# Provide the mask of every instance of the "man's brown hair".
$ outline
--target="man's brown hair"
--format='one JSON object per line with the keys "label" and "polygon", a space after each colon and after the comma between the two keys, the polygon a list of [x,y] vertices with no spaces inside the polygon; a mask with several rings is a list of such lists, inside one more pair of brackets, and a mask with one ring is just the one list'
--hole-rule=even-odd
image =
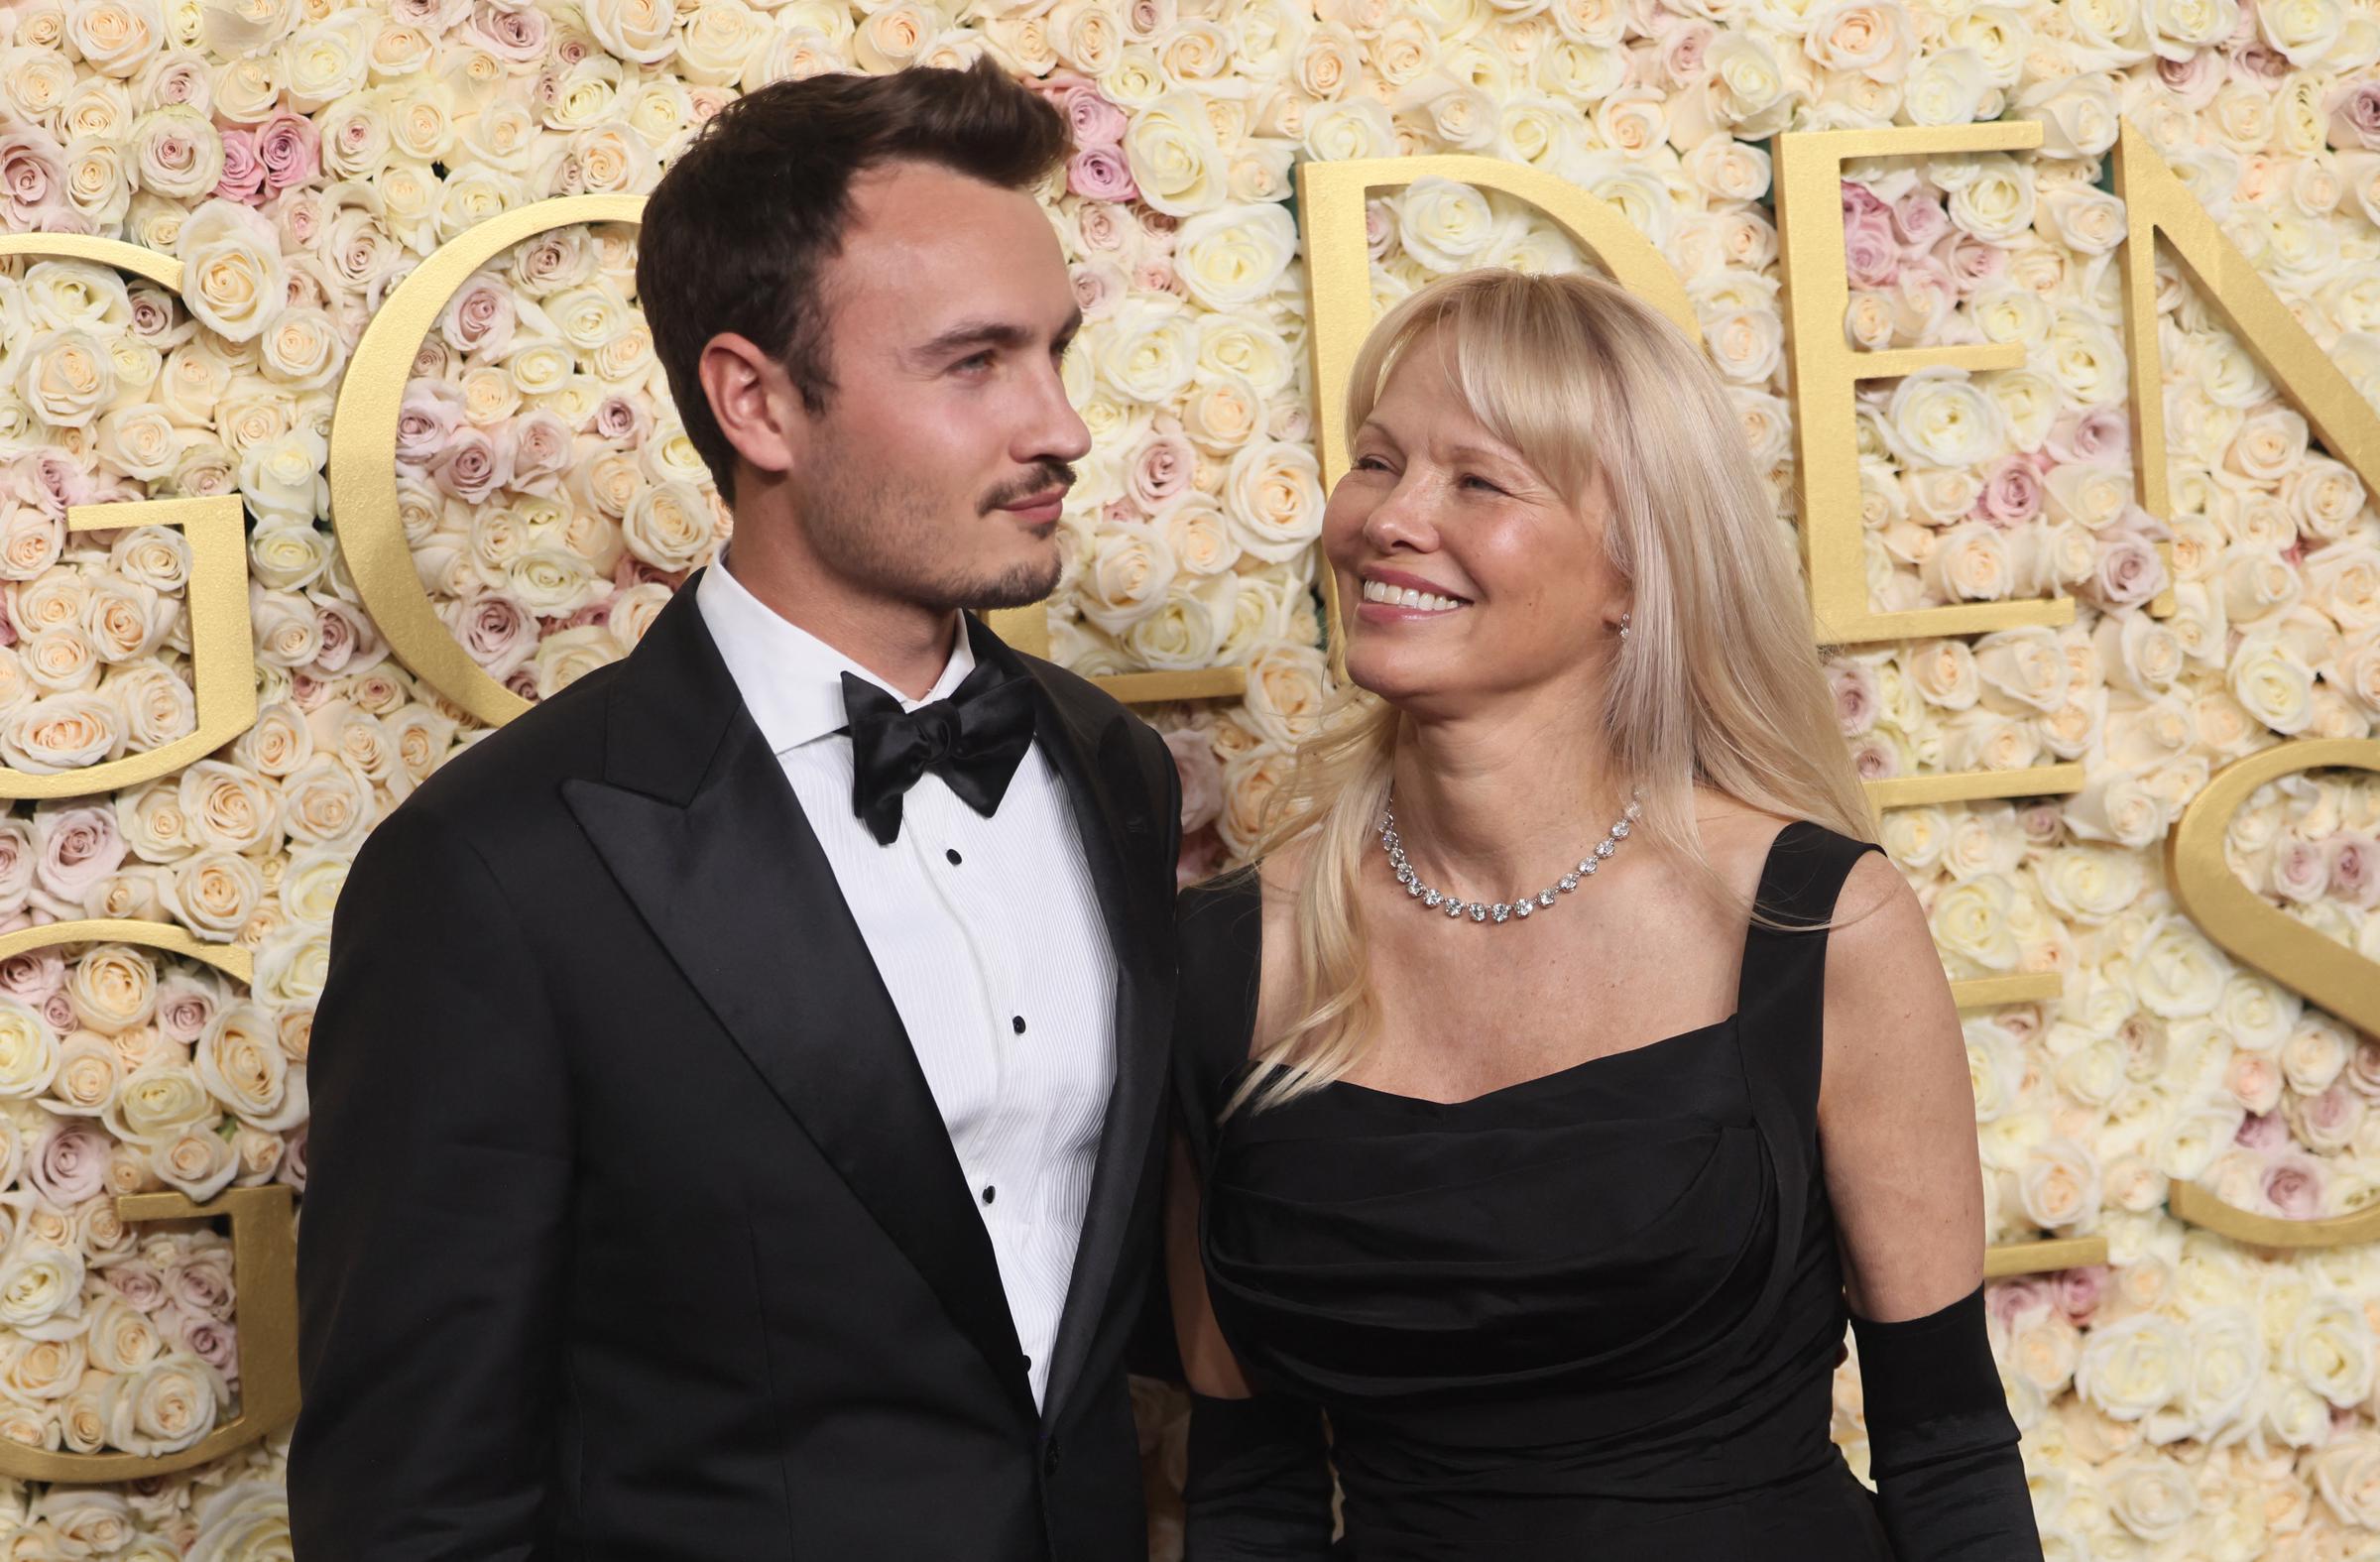
{"label": "man's brown hair", "polygon": [[683,425],[726,499],[733,500],[733,450],[713,417],[698,378],[698,361],[708,340],[724,332],[740,333],[782,362],[809,412],[824,413],[835,389],[827,364],[831,307],[821,283],[850,223],[852,180],[866,170],[904,159],[930,163],[1008,189],[1029,189],[1068,153],[1064,116],[986,59],[966,70],[914,67],[887,75],[834,74],[772,83],[731,102],[708,122],[649,195],[639,237],[637,290]]}

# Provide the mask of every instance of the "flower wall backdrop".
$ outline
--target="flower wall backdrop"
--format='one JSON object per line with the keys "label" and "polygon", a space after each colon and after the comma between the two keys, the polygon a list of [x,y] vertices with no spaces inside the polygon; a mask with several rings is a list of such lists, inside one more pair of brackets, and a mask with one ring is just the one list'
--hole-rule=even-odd
{"label": "flower wall backdrop", "polygon": [[[1880,608],[2071,594],[2073,626],[1854,650],[1832,662],[1845,740],[1870,778],[2080,760],[2089,783],[2069,797],[1895,810],[1884,839],[1927,902],[1954,976],[2060,971],[2066,996],[1967,1018],[1994,1240],[2103,1233],[2110,1265],[1998,1283],[1991,1314],[2053,1558],[2341,1558],[2380,1555],[2380,1255],[2257,1256],[2164,1214],[2168,1179],[2200,1179],[2240,1207],[2299,1218],[2365,1208],[2380,1191],[2380,1046],[2233,963],[2175,911],[2158,850],[2177,811],[2226,759],[2296,736],[2366,736],[2380,715],[2380,518],[2198,298],[2168,275],[2159,299],[2175,513],[2134,509],[2115,257],[2124,217],[2103,177],[2120,115],[2134,121],[2366,397],[2380,405],[2380,24],[2370,0],[1073,0],[1006,6],[628,0],[26,0],[0,9],[0,230],[123,238],[184,262],[182,294],[75,260],[0,261],[0,762],[44,775],[150,750],[195,730],[182,538],[168,527],[66,533],[67,505],[236,492],[247,511],[259,720],[214,757],[129,790],[15,807],[0,823],[0,931],[91,916],[157,919],[254,951],[254,983],[130,945],[64,946],[0,963],[0,1437],[54,1451],[171,1453],[234,1413],[240,1377],[228,1246],[216,1232],[118,1221],[115,1193],[304,1181],[305,1052],[333,901],[363,833],[480,729],[390,659],[327,526],[326,433],[346,357],[386,294],[440,244],[488,215],[554,194],[645,191],[705,117],[739,92],[783,76],[995,58],[1063,108],[1080,148],[1047,195],[1089,321],[1066,372],[1097,439],[1066,519],[1072,558],[1050,624],[1057,659],[1089,673],[1247,664],[1246,700],[1153,710],[1184,773],[1187,879],[1243,854],[1327,679],[1312,544],[1322,507],[1291,170],[1296,161],[1463,151],[1538,165],[1613,203],[1679,271],[1790,526],[1790,413],[1767,140],[1783,130],[2035,118],[2044,152],[1853,164],[1844,193],[1853,340],[1867,347],[2021,341],[2023,369],[1923,373],[1861,389],[1859,457],[1872,594]],[[460,290],[416,358],[395,453],[405,535],[441,619],[490,674],[533,699],[627,652],[729,522],[675,418],[633,294],[634,228],[578,227],[524,242]],[[111,1488],[0,1484],[8,1558],[287,1557],[279,1438],[189,1472]],[[2238,873],[2309,925],[2380,959],[2380,777],[2314,773],[2272,785],[2229,829]],[[1581,263],[1557,229],[1499,194],[1424,180],[1367,208],[1376,298],[1479,264],[1549,270]],[[1177,1549],[1180,1403],[1143,1384],[1155,1554]],[[1837,1435],[1863,1465],[1855,1367],[1842,1376]]]}

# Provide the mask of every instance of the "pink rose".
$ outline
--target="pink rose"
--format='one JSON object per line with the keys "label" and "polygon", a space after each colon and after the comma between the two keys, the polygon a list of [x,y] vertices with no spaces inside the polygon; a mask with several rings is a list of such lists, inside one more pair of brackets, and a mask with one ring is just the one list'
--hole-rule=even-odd
{"label": "pink rose", "polygon": [[44,1130],[25,1168],[26,1177],[45,1200],[58,1209],[65,1210],[104,1190],[110,1147],[107,1138],[79,1119],[58,1119]]}
{"label": "pink rose", "polygon": [[2039,515],[2044,495],[2038,467],[2023,453],[2011,453],[2001,458],[1991,469],[1976,503],[1975,516],[2003,529],[2030,523]]}
{"label": "pink rose", "polygon": [[2129,453],[2130,422],[2122,408],[2098,407],[2065,413],[2056,421],[2045,443],[2045,450],[2058,464],[2080,461],[2118,462]]}
{"label": "pink rose", "polygon": [[60,522],[70,507],[91,502],[96,498],[93,476],[63,449],[44,448],[15,458],[8,465],[8,485],[11,492],[24,503]]}
{"label": "pink rose", "polygon": [[1904,243],[1918,250],[1929,250],[1951,230],[1946,210],[1940,199],[1921,190],[1913,190],[1891,205],[1892,223]]}
{"label": "pink rose", "polygon": [[183,972],[169,972],[159,982],[156,1018],[160,1032],[170,1040],[185,1045],[193,1044],[201,1036],[217,1011],[219,1000],[215,992],[197,979]]}
{"label": "pink rose", "polygon": [[1877,718],[1880,702],[1880,693],[1873,668],[1865,663],[1851,661],[1837,661],[1828,663],[1827,676],[1835,701],[1840,729],[1846,737],[1863,735],[1871,730]]}
{"label": "pink rose", "polygon": [[1938,241],[1932,253],[1962,298],[2006,276],[2009,270],[2008,252],[1995,245],[1978,240],[1962,231],[1949,234]]}
{"label": "pink rose", "polygon": [[1075,146],[1080,149],[1119,148],[1128,127],[1127,115],[1087,81],[1068,85],[1057,94],[1059,107],[1067,119]]}
{"label": "pink rose", "polygon": [[2046,848],[2058,844],[2064,833],[2064,817],[2062,808],[2056,803],[2047,799],[2033,799],[2017,806],[2015,818],[2020,832],[2031,846]]}
{"label": "pink rose", "polygon": [[118,831],[112,807],[101,805],[82,805],[34,815],[35,879],[44,892],[79,904],[93,885],[115,871],[125,857],[126,847]]}
{"label": "pink rose", "polygon": [[[471,19],[462,30],[467,39],[481,43],[489,53],[510,64],[531,65],[541,63],[546,57],[549,29],[547,15],[534,7],[513,8],[483,1],[472,9]],[[578,52],[583,58],[583,45]]]}
{"label": "pink rose", "polygon": [[2380,1097],[2380,1037],[2366,1035],[2358,1037],[2345,1074],[2346,1082],[2361,1095],[2368,1097]]}
{"label": "pink rose", "polygon": [[1686,20],[1668,31],[1660,40],[1659,60],[1662,71],[1673,84],[1682,89],[1697,85],[1708,79],[1712,70],[1708,52],[1718,36],[1718,28],[1708,20]]}
{"label": "pink rose", "polygon": [[2367,834],[2342,830],[2331,835],[2323,845],[2329,868],[2329,891],[2334,897],[2360,908],[2371,909],[2380,906],[2380,843]]}
{"label": "pink rose", "polygon": [[2240,1127],[2235,1133],[2235,1143],[2243,1147],[2266,1152],[2276,1151],[2290,1142],[2290,1137],[2286,1122],[2277,1112],[2251,1113],[2244,1118]]}
{"label": "pink rose", "polygon": [[2154,62],[2159,83],[2177,100],[2177,106],[2195,112],[2207,106],[2226,81],[2227,73],[2223,55],[2216,49],[2202,49],[2181,60],[2159,58]]}
{"label": "pink rose", "polygon": [[169,1306],[156,1315],[160,1333],[172,1347],[186,1352],[213,1367],[223,1375],[228,1385],[236,1389],[238,1378],[238,1361],[235,1331],[228,1322],[188,1312],[178,1306]]}
{"label": "pink rose", "polygon": [[65,978],[63,955],[53,948],[25,952],[0,962],[0,993],[36,1006],[51,994],[62,990]]}
{"label": "pink rose", "polygon": [[428,468],[442,490],[468,504],[480,504],[510,481],[511,452],[509,446],[475,426],[465,424],[454,429]]}
{"label": "pink rose", "polygon": [[184,1254],[169,1264],[165,1279],[169,1303],[196,1316],[227,1322],[233,1315],[235,1294],[228,1254],[210,1252]]}
{"label": "pink rose", "polygon": [[1853,286],[1871,289],[1887,286],[1897,274],[1900,260],[1899,244],[1893,230],[1890,209],[1863,185],[1845,181],[1842,193],[1847,271]]}
{"label": "pink rose", "polygon": [[[2292,69],[2285,56],[2259,41],[2232,53],[2229,58],[2232,79],[2276,91],[2286,79]],[[2252,9],[2244,4],[2241,9],[2244,18]]]}
{"label": "pink rose", "polygon": [[1075,153],[1067,163],[1067,183],[1071,192],[1090,199],[1105,201],[1128,201],[1136,197],[1137,189],[1128,165],[1119,148],[1095,147]]}
{"label": "pink rose", "polygon": [[441,380],[415,379],[409,382],[402,393],[395,451],[399,465],[424,469],[437,457],[464,422],[461,388]]}
{"label": "pink rose", "polygon": [[258,155],[254,136],[249,130],[239,127],[227,127],[221,134],[224,156],[223,173],[214,192],[217,196],[256,205],[263,195],[267,172]]}
{"label": "pink rose", "polygon": [[2167,582],[2166,568],[2154,544],[2147,539],[2131,532],[2110,533],[2097,539],[2092,575],[2078,588],[2079,593],[2104,609],[2113,610],[2142,605],[2163,590]]}
{"label": "pink rose", "polygon": [[1898,750],[1884,737],[1872,731],[1855,739],[1851,748],[1851,760],[1860,780],[1864,781],[1894,779],[1902,773],[1902,761]]}
{"label": "pink rose", "polygon": [[2342,88],[2332,98],[2328,123],[2328,137],[2331,147],[2342,149],[2380,150],[2380,80],[2364,79]]}
{"label": "pink rose", "polygon": [[321,131],[314,130],[314,120],[283,109],[274,109],[274,117],[257,126],[257,155],[264,164],[264,182],[281,191],[306,182],[321,173]]}
{"label": "pink rose", "polygon": [[557,414],[545,409],[533,409],[512,420],[508,432],[512,447],[511,485],[522,492],[550,497],[558,490],[560,477],[574,452],[571,431]]}
{"label": "pink rose", "polygon": [[326,594],[309,594],[317,610],[322,646],[314,662],[306,670],[310,675],[324,679],[361,674],[381,662],[387,656],[386,646],[378,631],[353,604]]}
{"label": "pink rose", "polygon": [[1085,251],[1106,254],[1122,251],[1127,241],[1126,216],[1115,204],[1095,202],[1078,207],[1075,214],[1076,226]]}
{"label": "pink rose", "polygon": [[287,1139],[284,1156],[272,1180],[291,1186],[302,1195],[306,1182],[308,1126],[301,1126]]}
{"label": "pink rose", "polygon": [[2054,1303],[2069,1322],[2081,1327],[2089,1324],[2101,1297],[2109,1274],[2107,1266],[2094,1264],[2059,1271],[2051,1277]]}
{"label": "pink rose", "polygon": [[1143,513],[1152,512],[1189,487],[1198,459],[1188,440],[1177,429],[1160,429],[1145,435],[1127,462],[1127,491]]}
{"label": "pink rose", "polygon": [[640,446],[651,429],[652,415],[641,399],[615,394],[600,401],[590,416],[586,431],[613,447]]}
{"label": "pink rose", "polygon": [[2283,843],[2274,855],[2271,872],[2273,893],[2287,901],[2304,903],[2320,899],[2329,887],[2330,869],[2327,854],[2321,844],[2293,838]]}
{"label": "pink rose", "polygon": [[1222,801],[1222,770],[1207,734],[1194,727],[1184,727],[1167,733],[1163,736],[1181,781],[1181,828],[1185,837],[1206,827],[1219,815]]}
{"label": "pink rose", "polygon": [[213,85],[203,61],[194,56],[159,57],[144,73],[146,79],[145,98],[157,107],[190,106],[204,113],[211,111]]}
{"label": "pink rose", "polygon": [[520,667],[534,652],[538,635],[536,620],[521,603],[500,593],[453,601],[441,607],[441,617],[475,662],[500,681]]}
{"label": "pink rose", "polygon": [[0,226],[12,231],[44,227],[47,214],[65,204],[64,150],[46,129],[19,121],[0,131]]}
{"label": "pink rose", "polygon": [[144,1313],[153,1313],[167,1302],[163,1276],[156,1266],[143,1259],[128,1259],[93,1271],[122,1300]]}
{"label": "pink rose", "polygon": [[2321,1215],[2322,1181],[2320,1167],[2309,1158],[2293,1156],[2276,1162],[2266,1172],[2263,1185],[2264,1196],[2278,1212],[2291,1219],[2313,1219]]}
{"label": "pink rose", "polygon": [[1988,1283],[1986,1287],[1986,1312],[2005,1327],[2019,1317],[2054,1305],[2050,1278],[2045,1275],[2028,1275]]}
{"label": "pink rose", "polygon": [[78,1022],[71,1001],[62,990],[48,996],[39,1007],[42,1016],[52,1027],[62,1032],[70,1029]]}
{"label": "pink rose", "polygon": [[459,352],[501,354],[514,336],[516,315],[511,286],[497,278],[482,274],[474,276],[458,291],[441,315],[439,329],[446,341]]}

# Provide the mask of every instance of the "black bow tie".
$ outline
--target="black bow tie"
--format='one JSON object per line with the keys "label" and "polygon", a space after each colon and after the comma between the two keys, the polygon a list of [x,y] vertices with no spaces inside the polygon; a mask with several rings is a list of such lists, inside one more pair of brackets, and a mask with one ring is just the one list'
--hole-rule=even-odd
{"label": "black bow tie", "polygon": [[906,712],[892,694],[846,671],[841,677],[854,761],[854,811],[882,845],[894,841],[900,829],[903,793],[928,770],[940,775],[953,792],[980,814],[990,816],[997,808],[1034,736],[1034,702],[1030,677],[980,661],[949,696]]}

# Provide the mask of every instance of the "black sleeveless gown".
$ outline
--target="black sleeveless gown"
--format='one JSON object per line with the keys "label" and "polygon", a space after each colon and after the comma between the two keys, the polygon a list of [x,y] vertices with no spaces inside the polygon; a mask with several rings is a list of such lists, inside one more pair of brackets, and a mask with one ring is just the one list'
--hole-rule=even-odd
{"label": "black sleeveless gown", "polygon": [[[1892,1562],[1874,1503],[1830,1441],[1831,1381],[1847,1325],[1836,1236],[1816,1147],[1826,931],[1748,929],[1734,1014],[1725,1021],[1455,1104],[1440,1104],[1344,1083],[1210,1127],[1248,1065],[1261,949],[1260,886],[1244,875],[1186,892],[1182,904],[1182,1087],[1204,1182],[1201,1241],[1211,1297],[1224,1334],[1259,1389],[1308,1399],[1326,1411],[1345,1503],[1342,1555],[1361,1561],[1630,1562]],[[1784,828],[1765,860],[1759,900],[1780,920],[1825,920],[1863,844],[1805,820]],[[1485,973],[1495,957],[1491,934],[1480,941]]]}

